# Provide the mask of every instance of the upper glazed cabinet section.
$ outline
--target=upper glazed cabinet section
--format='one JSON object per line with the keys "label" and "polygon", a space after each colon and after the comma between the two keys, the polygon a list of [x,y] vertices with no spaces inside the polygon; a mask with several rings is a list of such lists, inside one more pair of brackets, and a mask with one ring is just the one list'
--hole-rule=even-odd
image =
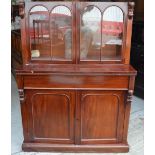
{"label": "upper glazed cabinet section", "polygon": [[[133,14],[133,7],[126,2],[58,2],[29,2],[25,4],[25,13],[22,4],[20,9],[21,17],[23,13],[23,22],[23,34],[25,39],[26,40],[22,41],[26,48],[23,58],[28,60],[27,62],[31,61],[33,63],[37,62],[60,63],[103,63],[124,63],[125,59],[129,59],[130,47],[131,32],[127,32],[131,29],[132,18]],[[131,22],[128,21],[131,19]]]}

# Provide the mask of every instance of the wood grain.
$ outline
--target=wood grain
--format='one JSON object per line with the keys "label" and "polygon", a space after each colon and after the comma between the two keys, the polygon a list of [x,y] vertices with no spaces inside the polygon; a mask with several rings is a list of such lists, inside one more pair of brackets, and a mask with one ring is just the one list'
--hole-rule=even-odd
{"label": "wood grain", "polygon": [[[134,88],[134,80],[137,72],[129,65],[130,57],[130,51],[132,24],[133,9],[129,7],[127,2],[83,2],[75,1],[71,2],[59,1],[54,1],[52,2],[33,2],[25,3],[25,9],[23,4],[22,7],[21,13],[22,17],[21,26],[22,63],[15,61],[13,66],[16,73],[16,78],[18,86],[20,98],[22,117],[24,140],[22,148],[25,151],[78,152],[129,152],[129,147],[127,141],[127,135],[131,101]],[[82,12],[85,7],[90,5],[98,7],[102,13],[109,7],[114,5],[120,8],[124,14],[124,21],[123,42],[121,55],[119,60],[114,59],[110,61],[90,61],[92,60],[84,61],[80,60],[80,21]],[[71,51],[72,55],[71,60],[63,59],[54,60],[52,59],[46,59],[42,57],[37,59],[31,59],[31,29],[29,24],[30,8],[40,5],[45,6],[49,12],[57,6],[65,6],[71,10],[72,47]],[[64,49],[64,44],[59,46],[58,41],[54,53],[58,56],[63,55],[60,50]],[[48,48],[43,44],[38,44],[42,48]],[[13,45],[15,46],[16,37],[13,38]],[[43,33],[42,24],[41,28],[42,33],[41,38],[43,41]],[[50,18],[45,22],[50,24]],[[39,21],[43,24],[44,21]],[[52,51],[46,51],[47,53]]]}

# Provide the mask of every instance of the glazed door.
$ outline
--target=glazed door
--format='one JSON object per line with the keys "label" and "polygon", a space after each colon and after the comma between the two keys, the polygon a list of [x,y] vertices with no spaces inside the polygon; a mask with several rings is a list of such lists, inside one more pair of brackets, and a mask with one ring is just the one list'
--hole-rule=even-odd
{"label": "glazed door", "polygon": [[79,50],[79,57],[78,59],[80,63],[109,63],[113,62],[118,63],[122,63],[122,62],[124,58],[123,54],[124,56],[123,50],[124,52],[125,30],[126,21],[127,13],[126,15],[127,10],[127,6],[125,3],[103,2],[78,2],[77,5],[77,25],[78,27],[77,32],[78,30],[77,35],[79,47],[78,52]]}
{"label": "glazed door", "polygon": [[32,2],[26,3],[25,8],[26,12],[25,17],[26,15],[26,31],[27,41],[28,47],[27,45],[27,50],[24,49],[26,54],[28,54],[27,58],[32,62],[57,63],[73,63],[75,55],[74,48],[74,43],[75,39],[74,35],[73,25],[75,25],[74,20],[75,17],[73,9],[74,7],[72,3],[73,2],[58,2],[54,1],[56,2]]}
{"label": "glazed door", "polygon": [[77,116],[79,120],[80,120],[78,125],[79,125],[77,130],[79,130],[79,139],[77,139],[77,143],[86,144],[95,144],[95,143],[99,144],[110,143],[114,143],[121,142],[122,138],[123,128],[124,108],[125,91],[82,91],[80,92],[79,93],[79,101],[78,105],[79,109],[79,113]]}
{"label": "glazed door", "polygon": [[42,90],[26,90],[26,99],[25,103],[22,104],[22,111],[23,119],[27,120],[28,121],[23,121],[24,123],[23,125],[25,133],[24,132],[25,139],[26,141],[39,142],[60,143],[65,144],[74,143],[74,102],[75,104],[74,97],[74,92],[70,91],[64,91]]}

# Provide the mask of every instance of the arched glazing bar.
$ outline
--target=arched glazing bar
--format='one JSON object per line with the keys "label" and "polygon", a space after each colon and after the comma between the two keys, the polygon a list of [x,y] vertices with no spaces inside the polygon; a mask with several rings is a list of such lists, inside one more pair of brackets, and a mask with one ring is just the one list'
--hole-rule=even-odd
{"label": "arched glazing bar", "polygon": [[123,13],[121,9],[119,7],[115,6],[111,6],[107,8],[106,9],[103,13],[102,22],[102,48],[101,59],[102,61],[115,60],[121,60],[122,52],[123,40],[123,36],[124,20]]}
{"label": "arched glazing bar", "polygon": [[50,45],[49,26],[49,22],[48,24],[49,18],[49,12],[47,8],[41,5],[37,5],[30,9],[29,16],[29,29],[30,45],[31,59],[50,59],[50,51],[49,53]]}
{"label": "arched glazing bar", "polygon": [[51,46],[52,60],[58,61],[59,60],[65,60],[70,61],[72,58],[72,17],[70,9],[68,7],[61,5],[53,8],[50,14],[50,26],[51,42]]}
{"label": "arched glazing bar", "polygon": [[101,19],[101,11],[96,6],[90,5],[88,6],[86,6],[81,14],[80,27],[80,60],[83,61],[98,61],[100,60],[101,44],[101,25],[100,27]]}

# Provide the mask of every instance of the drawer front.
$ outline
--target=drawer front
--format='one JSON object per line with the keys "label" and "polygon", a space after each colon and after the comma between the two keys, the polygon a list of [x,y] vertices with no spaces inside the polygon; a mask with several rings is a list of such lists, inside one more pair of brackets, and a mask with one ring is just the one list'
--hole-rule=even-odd
{"label": "drawer front", "polygon": [[48,89],[46,88],[53,89],[51,88],[58,89],[109,89],[128,89],[129,77],[127,76],[105,76],[97,75],[99,76],[93,75],[36,75],[34,76],[25,76],[24,79],[24,88],[27,89],[35,88]]}

